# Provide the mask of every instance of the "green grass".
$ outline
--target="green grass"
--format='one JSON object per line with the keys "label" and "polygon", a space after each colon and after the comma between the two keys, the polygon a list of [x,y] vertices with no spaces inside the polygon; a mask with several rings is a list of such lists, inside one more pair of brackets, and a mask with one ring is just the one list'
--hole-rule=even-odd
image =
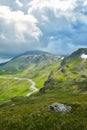
{"label": "green grass", "polygon": [[7,79],[0,78],[0,101],[10,99],[8,98],[12,98],[18,96],[23,96],[32,91],[29,90],[29,87],[32,85],[27,81],[12,79],[7,78]]}
{"label": "green grass", "polygon": [[42,88],[44,84],[45,81],[47,81],[48,77],[52,70],[53,71],[57,71],[57,69],[61,62],[61,58],[57,63],[54,63],[50,65],[46,65],[42,64],[39,66],[37,66],[33,67],[34,68],[30,70],[29,68],[30,68],[33,66],[30,67],[26,70],[19,74],[17,75],[20,77],[24,77],[33,79],[35,81],[36,85],[38,88]]}
{"label": "green grass", "polygon": [[[47,66],[40,65],[40,66],[33,67],[33,70],[29,68],[20,74],[16,75],[20,77],[32,78],[36,83],[37,88],[41,88],[46,80],[48,79],[48,80],[44,88],[44,94],[42,93],[38,93],[34,94],[29,97],[17,97],[12,99],[8,102],[4,102],[0,103],[0,129],[3,130],[54,130],[87,130],[87,76],[87,62],[79,61],[72,61],[72,62],[68,64],[68,68],[66,65],[60,67],[57,63],[53,65]],[[46,107],[56,102],[61,103],[68,105],[72,107],[72,111],[68,114],[63,114],[51,111],[52,110],[47,110]],[[14,86],[14,88],[10,86],[11,91],[16,91],[18,83],[14,83],[19,81],[11,81],[12,86]],[[3,87],[3,83],[7,83],[9,81],[2,81],[2,85]],[[60,69],[64,69],[67,70],[63,73]],[[81,66],[85,67],[84,68],[79,70],[80,65]],[[48,75],[52,72],[50,76],[50,78],[48,78]]]}
{"label": "green grass", "polygon": [[[75,93],[71,91],[59,91],[58,87],[53,89],[49,90],[44,94],[42,95],[32,95],[32,96],[28,98],[24,98],[24,97],[14,99],[10,102],[3,104],[0,107],[0,129],[5,130],[10,130],[8,129],[16,130],[20,130],[18,129],[25,130],[23,129],[36,130],[86,130],[87,128],[87,94]],[[48,111],[46,108],[46,106],[50,105],[55,102],[64,103],[70,105],[72,108],[72,110],[70,114],[66,114],[56,113],[52,111]]]}
{"label": "green grass", "polygon": [[[53,63],[53,64],[50,65],[46,64],[47,65],[43,64],[42,64],[38,66],[37,64],[36,68],[33,63],[28,69],[27,69],[21,73],[18,73],[14,75],[2,75],[8,77],[10,76],[17,77],[21,78],[19,77],[21,77],[34,79],[32,80],[35,81],[36,85],[36,87],[40,88],[39,89],[43,87],[44,83],[48,78],[49,75],[51,71],[56,69],[58,65],[59,64],[60,64],[61,60],[59,61],[57,62],[59,63]],[[17,96],[21,96],[25,95],[29,92],[32,92],[29,90],[29,86],[31,86],[28,81],[19,81],[12,79],[14,80],[10,79],[0,79],[0,100],[3,101],[1,100],[6,100],[13,97]],[[31,68],[33,69],[30,69]]]}
{"label": "green grass", "polygon": [[[56,79],[51,79],[51,80],[49,84],[47,84],[48,90],[47,88],[45,94],[35,94],[29,97],[18,97],[11,99],[12,100],[8,102],[4,102],[0,103],[0,129],[3,130],[10,130],[8,129],[15,130],[20,130],[18,129],[25,130],[86,130],[87,128],[87,94],[83,93],[84,92],[77,88],[80,87],[87,85],[85,83],[85,82],[81,83],[79,82],[75,83],[70,81],[60,81],[60,82]],[[68,114],[64,114],[58,113],[52,111],[48,111],[46,108],[46,106],[48,106],[56,102],[61,103],[63,103],[69,105],[72,107],[72,111]],[[12,86],[15,84],[18,84],[18,81],[14,81],[13,79]]]}

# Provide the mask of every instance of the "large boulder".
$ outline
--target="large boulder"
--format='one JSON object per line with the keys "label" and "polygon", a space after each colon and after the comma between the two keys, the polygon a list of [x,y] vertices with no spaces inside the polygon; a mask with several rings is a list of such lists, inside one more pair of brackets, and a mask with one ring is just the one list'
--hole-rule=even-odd
{"label": "large boulder", "polygon": [[70,113],[72,108],[70,107],[72,106],[66,106],[68,105],[57,103],[55,103],[47,107],[48,110],[51,110],[55,112],[59,112],[63,114],[65,114]]}

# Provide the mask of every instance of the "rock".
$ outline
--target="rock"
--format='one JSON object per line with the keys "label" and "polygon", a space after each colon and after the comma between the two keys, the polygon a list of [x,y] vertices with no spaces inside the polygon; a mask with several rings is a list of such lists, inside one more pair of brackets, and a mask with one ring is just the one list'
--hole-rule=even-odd
{"label": "rock", "polygon": [[78,68],[78,70],[81,70],[79,71],[84,70],[84,68],[81,64]]}
{"label": "rock", "polygon": [[66,69],[61,69],[61,72],[64,73],[66,72]]}
{"label": "rock", "polygon": [[72,108],[70,107],[72,106],[68,106],[63,104],[57,103],[56,103],[52,104],[52,105],[47,107],[48,110],[51,110],[55,112],[59,112],[63,114],[71,113],[70,112]]}
{"label": "rock", "polygon": [[81,75],[82,78],[87,78],[87,76],[85,75]]}
{"label": "rock", "polygon": [[68,78],[72,78],[72,75],[68,74],[70,75],[67,75]]}
{"label": "rock", "polygon": [[69,68],[69,65],[66,65],[67,68]]}
{"label": "rock", "polygon": [[44,94],[45,92],[45,87],[42,87],[39,91],[40,94]]}

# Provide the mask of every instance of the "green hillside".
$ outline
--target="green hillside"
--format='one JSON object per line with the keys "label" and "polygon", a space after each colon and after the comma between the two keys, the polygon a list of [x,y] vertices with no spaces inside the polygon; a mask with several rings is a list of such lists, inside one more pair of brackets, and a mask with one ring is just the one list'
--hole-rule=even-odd
{"label": "green hillside", "polygon": [[[35,81],[35,86],[40,89],[42,86],[43,88],[44,83],[47,79],[51,71],[55,69],[61,62],[62,61],[61,57],[55,56],[55,55],[40,51],[30,51],[16,57],[3,66],[0,67],[0,91],[1,89],[0,96],[0,100],[4,100],[18,96],[24,96],[28,93],[32,91],[28,89],[31,85],[32,84],[28,82],[30,81],[22,80],[17,80],[15,81],[14,77],[23,78],[32,79],[34,83]],[[2,78],[5,76],[7,78]],[[9,80],[9,76],[11,77]]]}
{"label": "green hillside", "polygon": [[[44,87],[46,90],[46,85],[48,89],[50,86],[54,87],[58,87],[59,86],[60,88],[60,84],[65,84],[63,83],[67,84],[66,83],[68,84],[70,83],[71,85],[71,82],[73,86],[71,87],[70,85],[70,89],[74,89],[73,88],[77,90],[84,90],[84,87],[87,91],[86,87],[87,83],[86,85],[87,81],[87,61],[86,59],[82,59],[81,56],[82,52],[83,53],[87,54],[87,49],[80,49],[76,52],[75,52],[69,56],[64,59],[61,64],[58,68],[56,72],[55,69],[51,74],[48,79],[48,82],[47,80]],[[52,85],[50,85],[51,83]],[[65,87],[64,88],[65,90]]]}
{"label": "green hillside", "polygon": [[[30,68],[30,71],[28,67],[23,73],[17,74],[17,76],[22,77],[31,77],[35,82],[36,80],[36,84],[40,89],[39,93],[34,94],[29,97],[20,97],[12,98],[10,101],[6,102],[1,102],[0,105],[0,129],[3,130],[10,130],[8,129],[15,130],[20,130],[18,129],[25,130],[87,130],[87,59],[81,58],[82,53],[86,55],[87,53],[86,54],[87,49],[80,49],[81,53],[77,54],[79,50],[67,57],[61,62],[61,58],[60,58],[59,62],[49,66],[44,69],[39,69],[41,68],[34,67],[34,73]],[[59,103],[67,105],[71,107],[72,108],[70,112],[70,113],[63,114],[59,112],[55,112],[51,106],[51,109],[47,109],[49,105],[51,105],[54,103]],[[46,76],[49,75],[46,81],[42,79],[46,78],[42,75],[46,73],[47,72]],[[41,82],[42,82],[45,81],[44,85],[41,89]],[[40,84],[38,83],[40,80]],[[33,74],[37,73],[36,74],[36,75]]]}
{"label": "green hillside", "polygon": [[0,101],[7,100],[11,98],[13,98],[17,96],[23,96],[30,92],[32,91],[30,90],[29,89],[31,85],[28,81],[24,80],[20,80],[12,78],[7,78],[9,77],[5,78],[0,78]]}

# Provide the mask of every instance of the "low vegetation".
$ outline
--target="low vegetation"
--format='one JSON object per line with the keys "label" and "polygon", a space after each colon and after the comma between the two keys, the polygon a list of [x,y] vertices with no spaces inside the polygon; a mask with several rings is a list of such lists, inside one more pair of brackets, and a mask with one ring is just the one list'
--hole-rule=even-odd
{"label": "low vegetation", "polygon": [[[74,53],[70,56],[64,59],[62,63],[60,59],[58,63],[57,63],[47,66],[43,66],[41,63],[40,66],[33,66],[33,70],[29,68],[28,68],[24,71],[21,73],[16,74],[16,76],[21,77],[31,78],[36,82],[36,86],[40,89],[39,93],[34,94],[29,97],[19,97],[11,98],[11,100],[7,102],[1,102],[0,105],[0,129],[3,130],[32,130],[87,130],[87,60],[81,59],[81,54],[85,51],[86,54],[87,49],[80,49],[80,50]],[[72,108],[70,112],[70,113],[63,114],[59,112],[55,112],[51,110],[48,110],[47,107],[54,103],[61,103],[71,107]],[[12,84],[12,89],[14,86],[14,84]],[[2,80],[2,84],[6,82],[5,81],[3,82]],[[15,81],[13,82],[18,82],[19,81]],[[75,57],[76,54],[76,59]]]}
{"label": "low vegetation", "polygon": [[0,78],[0,101],[5,100],[7,100],[14,97],[19,96],[23,96],[32,91],[30,89],[29,91],[29,87],[32,85],[27,81],[23,80],[19,80],[12,78],[14,79],[10,78],[12,79],[7,78],[3,79],[5,78]]}
{"label": "low vegetation", "polygon": [[[27,98],[22,98],[24,97],[12,99],[10,102],[1,104],[0,107],[0,129],[5,130],[10,130],[8,129],[16,130],[20,130],[18,129],[25,130],[23,129],[36,130],[58,130],[86,130],[87,128],[87,94],[75,93],[71,91],[58,91],[60,90],[56,88],[51,90],[50,90],[44,94],[40,95],[32,95],[31,97]],[[72,107],[72,111],[68,114],[64,114],[58,113],[51,111],[49,111],[45,108],[55,102],[62,103],[66,104]]]}

